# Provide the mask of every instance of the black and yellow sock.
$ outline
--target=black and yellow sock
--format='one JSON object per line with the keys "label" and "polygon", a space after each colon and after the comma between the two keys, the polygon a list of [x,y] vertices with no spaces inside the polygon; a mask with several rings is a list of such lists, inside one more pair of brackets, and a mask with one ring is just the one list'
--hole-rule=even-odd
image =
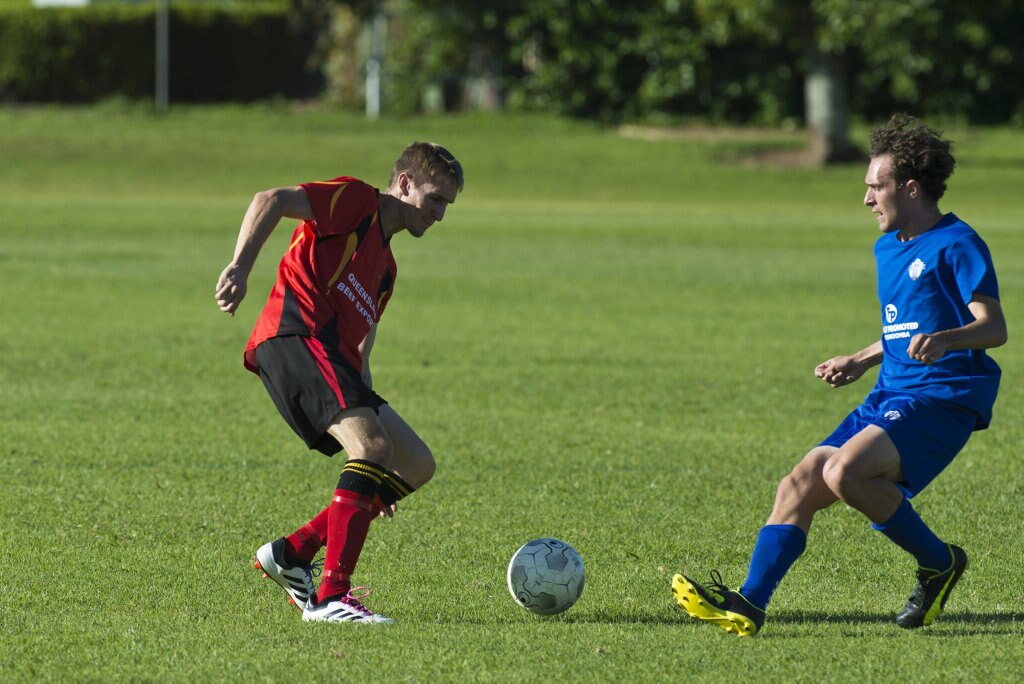
{"label": "black and yellow sock", "polygon": [[338,482],[337,489],[353,492],[368,497],[372,497],[381,489],[381,485],[386,472],[381,466],[373,462],[365,460],[349,460],[344,467]]}
{"label": "black and yellow sock", "polygon": [[406,482],[394,472],[384,472],[378,493],[382,503],[386,506],[390,506],[414,492],[414,488]]}

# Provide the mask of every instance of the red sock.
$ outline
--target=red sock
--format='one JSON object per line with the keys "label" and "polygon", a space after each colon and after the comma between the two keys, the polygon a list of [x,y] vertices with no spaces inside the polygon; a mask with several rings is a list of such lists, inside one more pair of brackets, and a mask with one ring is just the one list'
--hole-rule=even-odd
{"label": "red sock", "polygon": [[370,525],[374,517],[373,509],[374,497],[339,488],[329,509],[328,522],[328,530],[324,568],[318,591],[318,602],[330,597],[347,593],[350,588],[350,577],[354,570],[365,541]]}
{"label": "red sock", "polygon": [[372,513],[374,518],[380,517],[383,512],[385,507],[383,502],[379,494],[374,494],[373,507]]}
{"label": "red sock", "polygon": [[328,518],[330,507],[329,505],[308,523],[286,538],[288,552],[296,559],[308,563],[313,560],[321,548],[326,545],[328,534]]}

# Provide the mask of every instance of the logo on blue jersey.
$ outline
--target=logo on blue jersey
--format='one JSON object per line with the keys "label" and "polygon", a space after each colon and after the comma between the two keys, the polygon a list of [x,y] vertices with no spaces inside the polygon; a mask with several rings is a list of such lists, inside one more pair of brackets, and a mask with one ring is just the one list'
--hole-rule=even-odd
{"label": "logo on blue jersey", "polygon": [[890,410],[884,414],[884,418],[889,421],[895,421],[904,418],[901,412],[897,410]]}
{"label": "logo on blue jersey", "polygon": [[882,326],[883,339],[887,341],[891,340],[911,337],[911,331],[916,331],[919,327],[919,323],[915,321],[896,323],[895,322],[899,314],[897,307],[891,303],[885,306],[884,313],[885,319],[887,324]]}
{"label": "logo on blue jersey", "polygon": [[909,266],[908,273],[909,277],[913,280],[917,280],[926,268],[926,264],[922,260],[918,258]]}

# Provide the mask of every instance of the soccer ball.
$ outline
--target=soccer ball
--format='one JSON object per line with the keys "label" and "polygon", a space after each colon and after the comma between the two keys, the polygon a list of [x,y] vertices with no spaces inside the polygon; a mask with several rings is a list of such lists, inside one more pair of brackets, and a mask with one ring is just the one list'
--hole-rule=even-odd
{"label": "soccer ball", "polygon": [[585,573],[583,561],[574,548],[561,540],[550,538],[540,538],[529,542],[518,549],[509,563],[507,577],[509,590],[517,603],[531,612],[544,615],[558,614],[568,609],[580,598],[584,585]]}

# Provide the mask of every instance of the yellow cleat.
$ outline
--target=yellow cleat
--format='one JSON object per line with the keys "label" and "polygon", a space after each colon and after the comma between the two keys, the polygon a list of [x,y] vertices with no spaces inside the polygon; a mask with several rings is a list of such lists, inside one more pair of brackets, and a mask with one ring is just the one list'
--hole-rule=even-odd
{"label": "yellow cleat", "polygon": [[731,590],[722,583],[720,574],[716,571],[711,571],[712,583],[705,587],[679,573],[672,578],[672,591],[679,606],[693,618],[714,624],[729,632],[741,637],[756,635],[764,623],[765,617],[764,611],[756,607],[738,592]]}

